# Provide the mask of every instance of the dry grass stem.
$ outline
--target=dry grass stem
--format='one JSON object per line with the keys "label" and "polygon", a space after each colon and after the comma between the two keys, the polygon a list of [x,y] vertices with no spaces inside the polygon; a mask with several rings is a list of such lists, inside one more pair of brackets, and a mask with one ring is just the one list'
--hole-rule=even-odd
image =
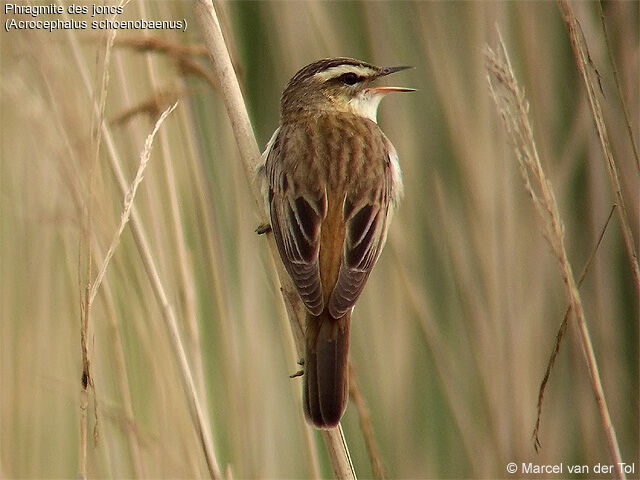
{"label": "dry grass stem", "polygon": [[566,252],[564,242],[564,226],[561,220],[551,185],[544,172],[537,150],[529,118],[529,107],[523,92],[516,81],[502,38],[499,35],[499,50],[495,52],[487,47],[486,54],[489,88],[508,134],[518,162],[526,190],[531,198],[543,224],[543,234],[549,243],[558,262],[566,289],[567,300],[576,319],[580,341],[590,375],[591,382],[607,440],[612,461],[616,464],[617,478],[622,479],[626,477],[621,468],[621,457],[614,428],[611,421],[589,333],[587,327],[579,291]]}
{"label": "dry grass stem", "polygon": [[[532,437],[534,444],[534,448],[538,451],[541,446],[539,438],[539,434],[545,390],[560,349],[561,344],[568,325],[568,321],[571,311],[571,305],[566,310],[562,321],[556,336],[554,347],[547,363],[547,367],[539,388],[537,408],[537,415]],[[614,204],[611,209],[594,248],[581,274],[577,284],[578,288],[582,285],[587,273],[592,265],[599,247],[602,242],[605,233],[615,209],[616,205]]]}
{"label": "dry grass stem", "polygon": [[[82,373],[81,380],[80,405],[80,431],[79,446],[80,450],[79,459],[79,477],[83,479],[87,479],[87,457],[88,435],[89,390],[93,387],[93,380],[91,374],[91,368],[87,338],[88,336],[89,312],[89,289],[87,285],[83,290],[81,305],[81,329],[80,327],[81,339]],[[88,276],[92,270],[88,266]],[[85,238],[89,237],[85,233]],[[90,245],[86,242],[85,245]],[[91,260],[88,260],[89,265]]]}
{"label": "dry grass stem", "polygon": [[[260,191],[253,179],[260,157],[260,152],[257,144],[240,89],[213,4],[205,0],[195,0],[195,10],[216,75],[219,80],[221,92],[233,130],[246,174],[250,181],[255,203],[263,221],[267,218]],[[282,292],[298,351],[302,351],[303,340],[300,335],[301,330],[300,326],[304,324],[304,308],[281,262],[275,260],[276,272],[281,284]],[[355,473],[341,427],[321,432],[335,473],[338,478],[355,478]],[[269,249],[273,258],[277,257],[273,236],[269,234]]]}
{"label": "dry grass stem", "polygon": [[144,172],[150,158],[151,150],[155,136],[163,122],[168,116],[177,106],[177,102],[164,111],[156,122],[152,132],[148,135],[141,153],[138,168],[135,177],[125,195],[121,217],[119,226],[115,233],[108,249],[102,265],[95,280],[91,286],[91,292],[89,298],[89,305],[92,304],[106,272],[108,266],[124,229],[129,220],[135,197],[138,187],[142,181]]}
{"label": "dry grass stem", "polygon": [[94,445],[97,444],[99,431],[98,403],[92,369],[91,352],[89,346],[89,338],[93,336],[90,322],[91,312],[90,289],[90,279],[92,275],[93,261],[93,252],[91,247],[92,223],[92,212],[91,201],[94,170],[92,167],[89,172],[90,180],[86,203],[82,209],[83,214],[82,225],[82,237],[80,242],[81,248],[78,261],[79,271],[82,259],[82,246],[86,249],[85,253],[86,268],[84,286],[80,280],[81,301],[80,306],[80,333],[82,369],[81,380],[80,407],[79,477],[87,479],[87,451],[89,439],[88,434],[89,419],[88,414],[90,397],[93,401],[94,423],[93,435]]}
{"label": "dry grass stem", "polygon": [[[189,409],[200,440],[210,476],[216,479],[222,478],[215,455],[211,433],[199,400],[194,381],[179,332],[177,320],[174,310],[168,299],[167,295],[151,252],[150,246],[135,208],[132,207],[130,215],[131,230],[144,266],[161,309],[168,332],[171,345],[179,367],[180,374],[189,402]],[[128,186],[123,173],[120,159],[110,130],[106,124],[102,123],[101,129],[111,167],[117,179],[118,185],[123,195],[127,193]],[[67,33],[74,58],[77,65],[84,86],[90,98],[93,94],[87,67],[80,52],[80,47],[74,32],[70,29]],[[94,110],[99,114],[99,106],[95,103]]]}
{"label": "dry grass stem", "polygon": [[631,229],[619,179],[618,168],[610,145],[608,133],[596,87],[599,81],[599,76],[594,66],[580,25],[569,3],[565,0],[560,0],[559,5],[563,20],[567,29],[575,60],[584,83],[596,128],[615,201],[618,206],[617,211],[621,226],[625,245],[635,281],[636,290],[640,293],[640,269],[634,243],[634,236]]}
{"label": "dry grass stem", "polygon": [[[95,386],[92,374],[88,343],[89,331],[89,323],[92,299],[91,292],[92,260],[92,249],[91,244],[93,209],[93,196],[96,167],[98,162],[102,136],[102,128],[95,128],[95,121],[102,127],[104,120],[104,116],[109,78],[109,68],[113,43],[116,35],[116,30],[109,30],[107,34],[100,87],[93,95],[99,94],[99,98],[91,101],[98,104],[97,115],[91,116],[92,124],[91,132],[95,132],[94,147],[94,155],[90,164],[88,188],[86,201],[84,227],[84,239],[87,250],[87,268],[81,314],[81,344],[82,366],[81,392],[80,459],[79,475],[83,478],[87,478],[87,454],[88,404],[89,388],[92,392],[95,406],[94,413],[96,422],[94,428],[94,438],[97,442],[98,432],[98,424],[97,403],[95,391]],[[120,6],[124,5],[121,0]]]}
{"label": "dry grass stem", "polygon": [[[102,73],[99,90],[93,93],[99,93],[98,105],[99,103],[99,116],[92,116],[92,121],[98,121],[101,127],[104,120],[104,114],[110,76],[109,75],[109,69],[111,62],[111,58],[113,47],[117,32],[117,29],[109,29],[106,34],[105,52],[102,67]],[[97,162],[101,145],[102,133],[102,128],[91,128],[96,135],[95,148],[95,156],[94,161]],[[131,0],[121,0],[118,6],[122,8]],[[95,168],[91,168],[92,182]],[[111,17],[111,21],[115,20],[115,14]]]}

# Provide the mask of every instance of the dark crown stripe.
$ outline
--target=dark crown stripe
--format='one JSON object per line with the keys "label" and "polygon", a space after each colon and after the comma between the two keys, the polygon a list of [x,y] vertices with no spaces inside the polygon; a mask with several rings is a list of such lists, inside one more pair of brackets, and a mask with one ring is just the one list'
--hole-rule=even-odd
{"label": "dark crown stripe", "polygon": [[344,57],[340,57],[338,58],[322,59],[304,67],[295,74],[289,83],[289,85],[293,84],[307,78],[309,78],[318,73],[327,69],[343,65],[364,66],[370,67],[370,65],[355,59]]}

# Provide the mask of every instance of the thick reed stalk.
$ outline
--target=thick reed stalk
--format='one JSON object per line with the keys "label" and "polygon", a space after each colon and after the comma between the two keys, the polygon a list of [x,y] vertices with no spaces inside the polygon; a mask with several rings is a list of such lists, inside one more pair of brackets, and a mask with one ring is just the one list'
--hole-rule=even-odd
{"label": "thick reed stalk", "polygon": [[[249,179],[257,208],[263,221],[267,217],[259,189],[253,179],[260,157],[260,152],[258,147],[234,70],[213,4],[210,0],[195,0],[195,11],[220,87],[221,92],[238,146],[245,171]],[[277,275],[281,284],[282,292],[298,351],[303,351],[304,308],[281,262],[275,261]],[[355,473],[340,425],[336,428],[323,431],[323,437],[332,466],[337,477],[343,479],[355,478]],[[268,235],[269,250],[273,258],[278,258],[272,235]]]}

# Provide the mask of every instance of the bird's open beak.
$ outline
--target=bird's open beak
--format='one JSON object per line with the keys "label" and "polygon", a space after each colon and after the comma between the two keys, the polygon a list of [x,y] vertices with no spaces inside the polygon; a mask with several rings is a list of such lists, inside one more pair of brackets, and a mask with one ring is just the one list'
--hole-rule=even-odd
{"label": "bird's open beak", "polygon": [[[395,92],[412,92],[417,90],[412,88],[400,87],[390,87],[383,86],[379,87],[372,87],[368,89],[380,95],[384,95],[388,93]],[[382,68],[379,75],[380,77],[389,75],[399,71],[415,68],[411,66],[397,66],[395,67],[386,67]]]}
{"label": "bird's open beak", "polygon": [[393,92],[412,92],[416,91],[416,89],[404,87],[390,87],[383,86],[379,87],[372,87],[368,89],[378,94],[385,94]]}
{"label": "bird's open beak", "polygon": [[397,66],[395,67],[383,67],[380,72],[380,76],[386,76],[396,72],[408,69],[415,68],[411,66]]}

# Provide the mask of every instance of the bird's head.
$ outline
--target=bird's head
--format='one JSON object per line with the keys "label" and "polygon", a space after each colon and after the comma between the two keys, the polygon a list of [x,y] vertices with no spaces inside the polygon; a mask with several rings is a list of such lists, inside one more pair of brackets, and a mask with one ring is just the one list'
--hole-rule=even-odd
{"label": "bird's head", "polygon": [[320,60],[310,64],[300,70],[292,77],[283,93],[281,102],[282,116],[284,120],[294,118],[304,113],[312,113],[322,111],[330,111],[352,113],[376,121],[377,108],[381,100],[388,92],[409,92],[415,89],[400,87],[393,87],[373,86],[372,83],[379,78],[411,67],[404,66],[396,67],[379,67],[354,59],[341,57]]}

